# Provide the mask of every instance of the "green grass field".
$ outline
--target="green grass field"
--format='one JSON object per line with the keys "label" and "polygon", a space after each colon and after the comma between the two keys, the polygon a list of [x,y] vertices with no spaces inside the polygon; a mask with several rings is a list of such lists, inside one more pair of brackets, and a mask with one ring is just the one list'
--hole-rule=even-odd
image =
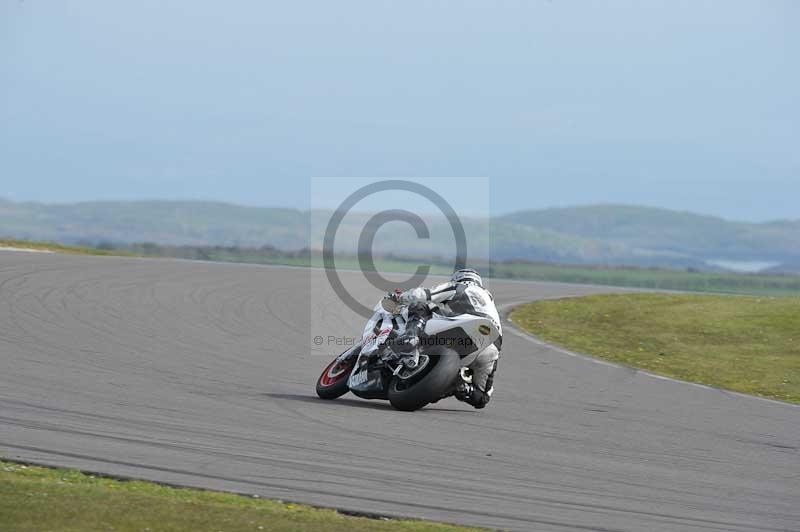
{"label": "green grass field", "polygon": [[641,288],[651,289],[750,295],[781,296],[800,295],[800,275],[780,275],[744,274],[717,272],[691,272],[678,270],[626,268],[608,268],[518,263],[501,263],[492,265],[493,276],[500,278],[525,279],[545,281]]}
{"label": "green grass field", "polygon": [[800,298],[654,294],[628,294],[624,295],[603,295],[538,302],[520,307],[511,314],[513,322],[542,339],[575,351],[670,377],[794,403],[800,403]]}
{"label": "green grass field", "polygon": [[220,532],[258,531],[335,532],[460,532],[474,529],[417,521],[389,521],[347,517],[334,511],[222,493],[172,488],[139,481],[120,481],[86,475],[76,471],[27,466],[0,461],[0,530],[10,532],[88,532],[99,531],[130,532],[193,532],[197,531]]}

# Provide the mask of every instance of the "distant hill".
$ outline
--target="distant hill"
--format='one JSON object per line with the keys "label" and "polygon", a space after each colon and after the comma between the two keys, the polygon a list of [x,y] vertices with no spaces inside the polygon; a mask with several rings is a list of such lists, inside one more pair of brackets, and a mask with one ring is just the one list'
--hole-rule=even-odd
{"label": "distant hill", "polygon": [[305,246],[308,239],[308,215],[298,210],[274,208],[258,208],[211,202],[176,201],[91,202],[67,204],[14,203],[0,200],[0,235],[25,239],[46,240],[68,243],[111,241],[123,243],[148,242],[177,245],[230,245],[257,246],[268,244],[284,249],[297,249]]}
{"label": "distant hill", "polygon": [[[729,221],[714,217],[654,208],[620,205],[595,205],[591,206],[523,211],[488,220],[469,218],[463,219],[473,254],[498,260],[521,260],[564,263],[712,268],[706,261],[767,263],[779,272],[781,264],[800,264],[800,221],[778,221],[758,224]],[[0,200],[0,237],[51,241],[70,244],[111,242],[123,244],[149,242],[172,245],[214,245],[251,247],[272,246],[284,250],[320,249],[325,226],[332,212],[249,207],[213,202],[175,201],[91,202],[69,204],[18,203]],[[419,240],[404,224],[390,224],[380,231],[375,246],[377,252],[427,256],[451,254],[453,246],[449,224],[442,218],[430,218],[431,241]],[[350,213],[337,234],[337,251],[354,252],[362,229],[371,215],[364,213]]]}
{"label": "distant hill", "polygon": [[588,206],[526,211],[515,213],[502,217],[502,221],[533,227],[551,229],[585,238],[624,245],[637,254],[670,255],[748,261],[785,261],[800,257],[800,221],[780,221],[764,223],[749,223],[728,221],[721,218],[656,208],[621,205],[594,205]]}

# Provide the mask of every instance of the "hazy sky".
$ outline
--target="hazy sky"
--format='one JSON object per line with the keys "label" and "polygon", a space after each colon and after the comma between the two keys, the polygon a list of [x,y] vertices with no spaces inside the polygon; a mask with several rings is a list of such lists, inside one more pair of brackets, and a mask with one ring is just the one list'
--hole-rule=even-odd
{"label": "hazy sky", "polygon": [[[640,203],[755,220],[800,216],[800,2],[722,0],[717,2],[464,1],[330,2],[86,1],[0,0],[0,196],[18,200],[61,201],[119,198],[205,198],[257,205],[309,206],[311,176],[486,176],[491,178],[491,207],[495,214],[525,208],[604,202]],[[469,186],[454,191],[455,202],[469,203]]]}

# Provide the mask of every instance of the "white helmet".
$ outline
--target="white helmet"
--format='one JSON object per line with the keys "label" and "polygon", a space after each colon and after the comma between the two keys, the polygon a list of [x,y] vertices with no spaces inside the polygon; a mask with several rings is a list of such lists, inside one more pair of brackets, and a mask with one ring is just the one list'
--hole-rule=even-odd
{"label": "white helmet", "polygon": [[451,277],[451,281],[459,283],[474,283],[481,287],[483,287],[482,279],[478,272],[472,269],[460,269],[453,273]]}

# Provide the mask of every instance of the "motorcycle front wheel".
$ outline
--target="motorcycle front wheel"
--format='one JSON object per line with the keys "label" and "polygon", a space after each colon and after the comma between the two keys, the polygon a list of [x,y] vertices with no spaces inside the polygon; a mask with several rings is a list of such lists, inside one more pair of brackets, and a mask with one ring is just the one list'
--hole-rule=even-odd
{"label": "motorcycle front wheel", "polygon": [[321,399],[330,400],[336,399],[344,395],[349,391],[348,380],[357,360],[358,356],[351,356],[342,361],[335,359],[327,366],[317,381],[316,388],[316,393]]}
{"label": "motorcycle front wheel", "polygon": [[461,367],[461,360],[457,353],[449,349],[432,349],[425,351],[429,358],[428,364],[424,371],[410,379],[403,379],[398,376],[393,377],[389,386],[388,398],[391,404],[395,409],[403,411],[416,411],[440,399],[448,393],[455,382]]}

